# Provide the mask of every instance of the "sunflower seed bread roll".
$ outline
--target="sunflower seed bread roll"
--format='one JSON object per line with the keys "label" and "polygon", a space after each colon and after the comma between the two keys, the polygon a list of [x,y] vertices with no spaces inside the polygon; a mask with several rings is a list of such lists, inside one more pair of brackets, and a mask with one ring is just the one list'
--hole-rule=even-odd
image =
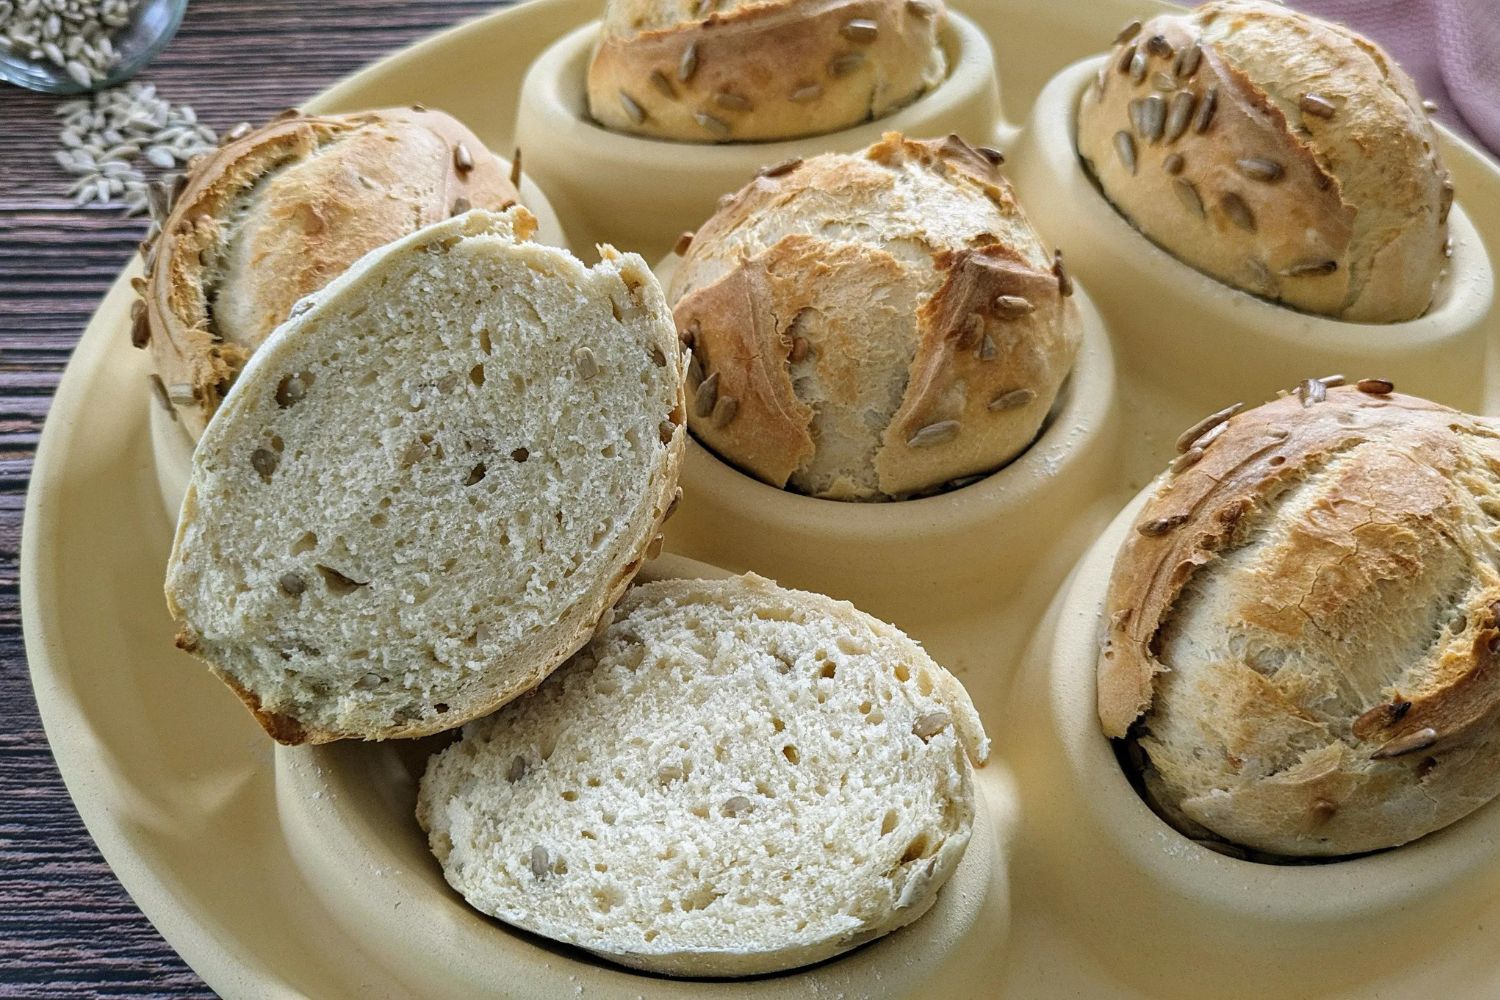
{"label": "sunflower seed bread roll", "polygon": [[440,112],[414,108],[331,116],[304,116],[291,111],[259,129],[229,132],[224,146],[192,165],[175,199],[154,191],[153,208],[161,230],[145,247],[146,273],[134,314],[133,343],[150,348],[157,375],[174,412],[196,439],[248,358],[302,297],[317,291],[368,251],[469,208],[501,209],[519,200],[506,166],[458,121]]}
{"label": "sunflower seed bread roll", "polygon": [[311,308],[283,324],[256,352],[197,446],[167,575],[167,605],[179,626],[178,645],[200,657],[243,699],[269,733],[285,744],[417,736],[459,726],[531,688],[582,645],[631,580],[671,508],[684,441],[681,355],[659,286],[641,258],[602,247],[602,262],[588,269],[567,252],[527,241],[536,221],[519,206],[499,216],[477,210],[430,227],[367,255],[315,296]]}
{"label": "sunflower seed bread roll", "polygon": [[822,961],[915,921],[930,908],[968,846],[975,808],[970,758],[982,763],[989,745],[964,688],[900,631],[843,603],[747,576],[720,581],[673,580],[637,586],[624,598],[612,625],[539,689],[465,729],[462,740],[432,758],[420,783],[417,814],[448,881],[473,906],[505,922],[642,970],[673,975],[720,977],[769,973]]}
{"label": "sunflower seed bread roll", "polygon": [[1107,634],[1099,664],[1099,714],[1107,736],[1137,735],[1149,762],[1145,784],[1163,809],[1239,845],[1283,856],[1337,856],[1396,846],[1442,828],[1489,801],[1500,789],[1500,437],[1494,422],[1391,391],[1388,381],[1372,379],[1341,389],[1305,382],[1297,393],[1224,420],[1226,410],[1183,435],[1184,459],[1158,483],[1116,559],[1105,612]]}
{"label": "sunflower seed bread roll", "polygon": [[1414,319],[1428,308],[1443,270],[1453,185],[1438,151],[1438,137],[1411,79],[1379,46],[1339,26],[1259,0],[1224,0],[1127,26],[1080,102],[1077,136],[1079,152],[1105,195],[1134,226],[1169,253],[1227,284],[1305,311],[1359,322],[1382,323]]}
{"label": "sunflower seed bread roll", "polygon": [[1025,449],[1034,438],[1074,360],[1081,340],[1081,318],[1059,258],[1045,248],[998,170],[999,154],[956,138],[918,142],[892,132],[859,154],[829,154],[770,167],[725,202],[692,239],[668,289],[679,332],[693,348],[691,428],[696,436],[723,458],[771,485],[840,500],[883,500],[934,491],[953,479],[991,472]]}
{"label": "sunflower seed bread roll", "polygon": [[602,34],[587,73],[589,112],[596,121],[615,131],[689,142],[768,141],[823,134],[880,118],[914,100],[944,79],[948,61],[937,36],[945,13],[941,0],[607,0]]}

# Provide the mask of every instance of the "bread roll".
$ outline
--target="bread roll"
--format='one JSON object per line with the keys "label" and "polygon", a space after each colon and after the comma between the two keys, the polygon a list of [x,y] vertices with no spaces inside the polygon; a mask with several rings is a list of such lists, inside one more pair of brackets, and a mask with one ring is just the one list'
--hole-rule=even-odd
{"label": "bread roll", "polygon": [[465,729],[462,740],[431,759],[419,788],[418,817],[450,883],[475,907],[508,923],[640,969],[673,975],[728,976],[770,973],[823,960],[913,922],[929,909],[965,851],[975,812],[969,756],[982,762],[989,746],[963,687],[901,632],[842,603],[749,576],[716,582],[681,580],[643,585],[627,594],[612,625],[534,693]]}
{"label": "bread roll", "polygon": [[1500,433],[1494,422],[1389,391],[1389,382],[1367,380],[1358,388],[1305,383],[1297,393],[1225,420],[1212,419],[1184,436],[1180,470],[1161,479],[1117,557],[1105,609],[1107,635],[1099,664],[1099,712],[1107,736],[1137,734],[1150,763],[1146,782],[1164,808],[1234,843],[1287,857],[1346,855],[1399,845],[1445,826],[1490,800],[1500,789]]}
{"label": "bread roll", "polygon": [[[134,343],[150,347],[157,373],[178,415],[195,438],[221,402],[247,358],[303,297],[318,290],[370,250],[471,207],[499,209],[518,201],[506,168],[468,129],[446,114],[413,107],[337,116],[303,116],[292,111],[263,127],[230,140],[190,168],[180,193],[160,218],[160,234],[147,249],[146,276],[135,314]],[[153,207],[161,213],[167,205],[159,198]]]}
{"label": "bread roll", "polygon": [[998,153],[974,149],[956,137],[922,142],[891,133],[860,154],[829,154],[768,169],[727,200],[692,240],[669,285],[679,332],[693,346],[691,427],[698,438],[724,458],[767,483],[834,500],[883,500],[936,490],[952,479],[990,472],[1020,453],[1036,435],[1078,350],[1082,323],[1066,276],[1029,223],[997,167]]}
{"label": "bread roll", "polygon": [[607,0],[603,32],[588,70],[587,86],[590,115],[610,130],[689,142],[768,141],[822,134],[877,119],[905,105],[939,83],[947,72],[946,56],[937,39],[945,8],[936,0]]}
{"label": "bread roll", "polygon": [[683,443],[682,359],[659,287],[641,258],[604,248],[602,262],[588,269],[566,252],[527,241],[536,221],[518,207],[499,217],[479,210],[429,227],[362,258],[260,346],[196,448],[165,587],[181,647],[198,655],[241,696],[270,734],[284,743],[417,736],[457,726],[530,689],[585,642],[630,581],[671,508]]}
{"label": "bread roll", "polygon": [[1268,2],[1224,0],[1127,27],[1080,103],[1077,138],[1079,151],[1106,197],[1139,230],[1177,258],[1231,285],[1305,311],[1361,322],[1384,323],[1413,319],[1427,310],[1444,267],[1452,182],[1438,152],[1437,136],[1411,80],[1381,48],[1348,30]]}

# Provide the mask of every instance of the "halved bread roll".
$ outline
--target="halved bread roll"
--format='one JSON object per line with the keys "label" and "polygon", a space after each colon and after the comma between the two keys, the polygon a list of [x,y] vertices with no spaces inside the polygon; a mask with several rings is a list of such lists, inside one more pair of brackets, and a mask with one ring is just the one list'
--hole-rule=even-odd
{"label": "halved bread roll", "polygon": [[198,445],[167,576],[168,606],[180,626],[179,645],[201,657],[244,699],[271,735],[285,743],[424,735],[476,718],[533,686],[583,644],[631,579],[670,508],[683,446],[683,363],[660,287],[641,258],[604,248],[602,262],[588,269],[565,251],[527,242],[535,220],[519,207],[500,216],[478,211],[430,227],[367,256],[303,306],[258,349]]}
{"label": "halved bread roll", "polygon": [[420,785],[418,815],[449,882],[475,907],[504,921],[640,969],[675,975],[722,976],[768,973],[820,961],[906,925],[927,911],[966,850],[975,809],[970,758],[982,763],[989,750],[979,719],[962,685],[898,630],[837,601],[748,576],[721,581],[675,580],[637,586],[625,597],[611,626],[535,692],[465,729],[463,739],[432,758]]}

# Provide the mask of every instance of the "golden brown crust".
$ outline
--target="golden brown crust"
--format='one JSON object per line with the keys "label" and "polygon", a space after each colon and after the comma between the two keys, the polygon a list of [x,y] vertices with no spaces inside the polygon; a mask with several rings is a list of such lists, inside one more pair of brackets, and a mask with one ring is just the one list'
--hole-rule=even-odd
{"label": "golden brown crust", "polygon": [[1152,760],[1154,785],[1166,808],[1241,844],[1283,854],[1341,855],[1399,844],[1451,822],[1500,791],[1500,780],[1490,779],[1500,747],[1500,574],[1495,567],[1493,518],[1500,513],[1500,437],[1486,421],[1413,397],[1345,387],[1326,390],[1306,382],[1299,392],[1204,428],[1178,473],[1167,472],[1137,517],[1116,559],[1106,603],[1098,680],[1099,715],[1106,735],[1123,738],[1140,719],[1142,743]]}
{"label": "golden brown crust", "polygon": [[1427,309],[1443,266],[1448,174],[1438,156],[1436,134],[1409,79],[1375,46],[1347,31],[1272,4],[1243,0],[1222,0],[1188,14],[1156,17],[1116,45],[1080,101],[1078,150],[1107,197],[1141,232],[1188,264],[1241,289],[1305,310],[1357,321],[1392,322],[1414,318]]}
{"label": "golden brown crust", "polygon": [[738,4],[705,15],[686,10],[664,13],[639,0],[613,0],[606,18],[606,28],[587,71],[590,114],[605,127],[618,131],[691,142],[766,141],[827,133],[881,116],[908,103],[941,81],[947,61],[936,37],[944,13],[940,0],[782,0]]}
{"label": "golden brown crust", "polygon": [[499,208],[518,200],[503,165],[459,122],[441,112],[393,109],[341,116],[303,116],[292,113],[230,142],[195,164],[146,254],[144,329],[158,374],[189,431],[197,437],[255,348],[286,316],[293,303],[322,287],[368,251],[467,207]]}
{"label": "golden brown crust", "polygon": [[892,133],[860,155],[830,155],[775,166],[727,199],[690,241],[670,291],[679,332],[693,348],[691,427],[719,455],[772,485],[843,499],[881,499],[935,489],[948,480],[990,471],[1018,453],[1035,435],[1073,361],[1081,320],[1062,279],[989,156],[955,137],[917,142]]}

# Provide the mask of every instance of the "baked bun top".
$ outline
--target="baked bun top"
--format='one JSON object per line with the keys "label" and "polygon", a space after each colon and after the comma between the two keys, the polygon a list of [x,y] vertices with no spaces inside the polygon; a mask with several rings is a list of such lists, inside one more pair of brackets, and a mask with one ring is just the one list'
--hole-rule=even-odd
{"label": "baked bun top", "polygon": [[944,11],[941,0],[608,0],[600,39],[586,76],[591,117],[612,130],[687,142],[770,141],[826,133],[885,116],[938,84],[947,72],[947,58],[937,38]]}
{"label": "baked bun top", "polygon": [[1185,262],[1233,286],[1311,312],[1362,322],[1395,322],[1416,318],[1428,308],[1443,269],[1453,185],[1439,154],[1437,135],[1411,79],[1379,46],[1344,28],[1259,0],[1220,0],[1179,15],[1164,15],[1126,28],[1080,102],[1078,148],[1107,198],[1145,235]]}
{"label": "baked bun top", "polygon": [[998,153],[973,148],[957,137],[919,142],[892,133],[858,154],[828,154],[770,167],[730,197],[693,238],[668,288],[679,331],[692,346],[690,426],[698,438],[731,463],[773,485],[833,499],[882,500],[936,490],[952,480],[989,472],[1018,454],[1033,440],[1077,352],[1082,326],[1069,281],[1026,218],[998,169]]}
{"label": "baked bun top", "polygon": [[1304,383],[1296,393],[1238,415],[1218,414],[1183,435],[1184,454],[1157,484],[1116,559],[1108,595],[1098,679],[1099,714],[1107,736],[1138,735],[1150,762],[1147,785],[1165,810],[1239,844],[1283,855],[1338,855],[1395,846],[1442,827],[1487,801],[1500,789],[1500,660],[1500,431],[1491,422],[1389,390],[1389,382],[1366,379],[1359,388]]}
{"label": "baked bun top", "polygon": [[505,168],[466,127],[444,113],[413,108],[330,116],[304,116],[294,112],[231,140],[192,167],[164,215],[159,236],[147,250],[147,266],[133,339],[141,347],[148,341],[159,378],[183,423],[197,437],[250,355],[301,298],[320,289],[367,252],[429,224],[472,208],[501,209],[519,199]]}

